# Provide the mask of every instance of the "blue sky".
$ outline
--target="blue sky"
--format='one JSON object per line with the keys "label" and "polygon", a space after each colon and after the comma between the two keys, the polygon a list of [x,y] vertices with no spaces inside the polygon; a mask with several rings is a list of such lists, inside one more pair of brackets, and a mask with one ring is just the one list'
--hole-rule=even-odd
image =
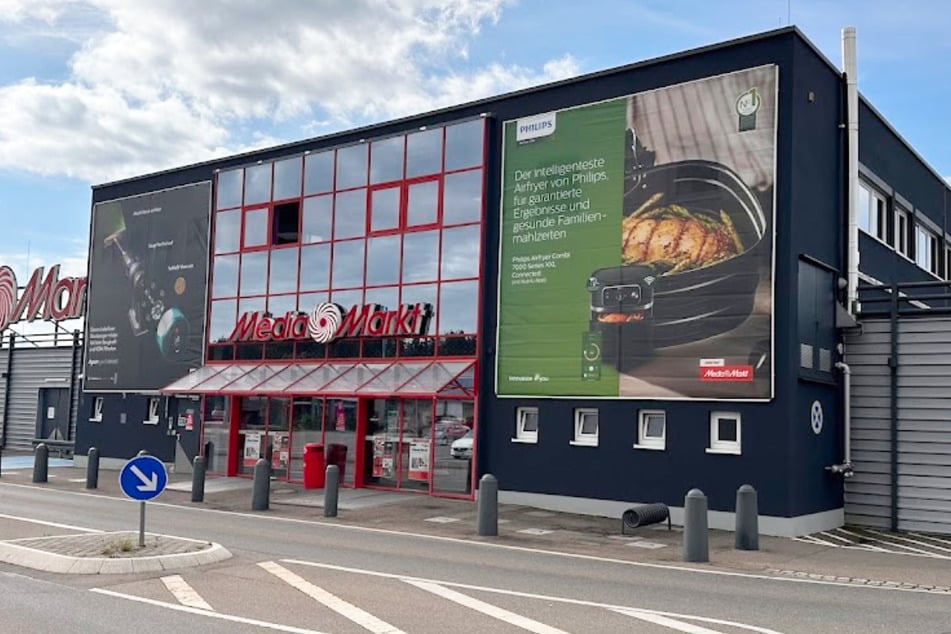
{"label": "blue sky", "polygon": [[901,7],[882,0],[596,0],[586,3],[534,0],[400,0],[314,0],[205,2],[199,12],[192,0],[0,0],[0,264],[12,265],[21,283],[35,265],[62,262],[69,273],[84,273],[92,185],[273,144],[297,140],[654,57],[795,23],[836,65],[840,60],[840,30],[849,24],[858,27],[859,88],[940,175],[951,176],[951,129],[947,104],[951,103],[951,11],[946,0],[919,0]]}

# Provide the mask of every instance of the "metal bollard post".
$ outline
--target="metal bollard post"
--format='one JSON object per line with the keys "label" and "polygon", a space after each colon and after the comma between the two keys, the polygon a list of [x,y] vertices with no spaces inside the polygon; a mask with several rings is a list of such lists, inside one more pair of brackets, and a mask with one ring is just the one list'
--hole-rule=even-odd
{"label": "metal bollard post", "polygon": [[757,492],[751,485],[745,484],[737,489],[736,502],[735,525],[735,548],[739,550],[749,550],[754,551],[759,549],[758,534],[758,507]]}
{"label": "metal bollard post", "polygon": [[477,507],[477,534],[481,536],[498,536],[498,481],[492,474],[485,474],[480,480]]}
{"label": "metal bollard post", "polygon": [[259,459],[256,463],[254,469],[252,503],[252,510],[269,510],[270,479],[270,466],[265,459]]}
{"label": "metal bollard post", "polygon": [[33,475],[32,481],[35,483],[46,483],[48,480],[48,459],[49,449],[44,443],[40,443],[35,449],[35,453]]}
{"label": "metal bollard post", "polygon": [[708,509],[707,498],[700,489],[691,489],[687,494],[685,500],[683,550],[684,562],[709,562],[709,555],[708,519],[707,514]]}
{"label": "metal bollard post", "polygon": [[2,443],[0,443],[0,475],[2,475]]}
{"label": "metal bollard post", "polygon": [[85,489],[98,489],[99,453],[97,448],[91,447],[88,452],[86,472],[86,480]]}
{"label": "metal bollard post", "polygon": [[149,452],[147,450],[143,449],[137,453],[137,456],[144,456],[149,455]]}
{"label": "metal bollard post", "polygon": [[191,502],[203,502],[205,486],[205,475],[206,471],[205,464],[205,456],[197,455],[193,461],[193,474],[191,492]]}
{"label": "metal bollard post", "polygon": [[327,465],[325,472],[324,517],[336,517],[338,508],[339,470],[338,465]]}

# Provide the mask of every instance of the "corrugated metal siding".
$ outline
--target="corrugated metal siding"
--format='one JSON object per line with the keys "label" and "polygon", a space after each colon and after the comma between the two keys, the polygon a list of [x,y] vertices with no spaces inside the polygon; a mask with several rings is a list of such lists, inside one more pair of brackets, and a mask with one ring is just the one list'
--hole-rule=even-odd
{"label": "corrugated metal siding", "polygon": [[[951,533],[951,318],[903,319],[898,320],[897,425],[897,500],[899,529]],[[845,485],[846,522],[868,526],[889,527],[891,523],[892,478],[891,473],[891,396],[889,359],[890,345],[890,322],[886,320],[864,320],[862,333],[847,340],[847,359],[852,371],[852,449],[855,474]]]}
{"label": "corrugated metal siding", "polygon": [[73,348],[32,348],[18,347],[13,350],[13,366],[11,379],[8,418],[6,426],[6,448],[11,449],[32,449],[32,440],[35,436],[37,410],[39,389],[43,387],[55,387],[68,388]]}
{"label": "corrugated metal siding", "polygon": [[[2,434],[3,416],[3,406],[8,378],[0,378],[0,434]],[[8,349],[4,348],[0,350],[0,372],[6,373],[7,367],[7,361]],[[2,438],[0,438],[0,443],[2,443]]]}

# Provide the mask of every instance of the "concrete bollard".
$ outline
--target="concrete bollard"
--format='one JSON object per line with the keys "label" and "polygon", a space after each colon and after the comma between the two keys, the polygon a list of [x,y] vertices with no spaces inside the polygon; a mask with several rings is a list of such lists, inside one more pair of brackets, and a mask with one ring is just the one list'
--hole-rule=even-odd
{"label": "concrete bollard", "polygon": [[2,443],[0,443],[0,475],[2,475]]}
{"label": "concrete bollard", "polygon": [[204,456],[198,455],[193,459],[193,472],[191,492],[191,502],[203,502],[205,486],[205,476],[206,472]]}
{"label": "concrete bollard", "polygon": [[269,510],[270,479],[270,466],[265,459],[259,459],[256,463],[254,468],[252,502],[252,510]]}
{"label": "concrete bollard", "polygon": [[339,476],[339,469],[337,465],[327,465],[325,472],[324,514],[325,517],[336,517],[338,510]]}
{"label": "concrete bollard", "polygon": [[498,536],[498,481],[492,474],[486,474],[481,478],[478,492],[477,525],[477,534],[481,536]]}
{"label": "concrete bollard", "polygon": [[747,550],[754,551],[759,549],[758,532],[758,503],[756,490],[750,485],[744,484],[737,490],[736,499],[735,526],[735,548],[739,550]]}
{"label": "concrete bollard", "polygon": [[44,443],[40,443],[35,449],[34,467],[33,472],[32,482],[37,483],[46,483],[48,480],[48,461],[49,449]]}
{"label": "concrete bollard", "polygon": [[709,562],[708,510],[707,498],[700,489],[691,489],[686,495],[685,501],[684,520],[683,557],[685,562]]}
{"label": "concrete bollard", "polygon": [[86,471],[86,480],[85,489],[98,489],[99,453],[97,448],[91,447],[88,452]]}

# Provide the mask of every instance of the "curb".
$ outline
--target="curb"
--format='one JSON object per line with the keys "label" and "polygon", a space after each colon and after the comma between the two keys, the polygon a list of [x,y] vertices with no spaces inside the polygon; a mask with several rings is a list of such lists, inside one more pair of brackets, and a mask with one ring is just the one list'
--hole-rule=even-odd
{"label": "curb", "polygon": [[[151,556],[111,558],[105,557],[81,557],[58,554],[20,545],[13,542],[0,542],[0,561],[14,565],[49,572],[64,574],[123,574],[166,571],[192,567],[219,562],[232,557],[231,553],[221,545],[213,542],[205,549],[193,552]],[[173,538],[184,541],[195,542],[201,541],[185,538]],[[49,539],[61,539],[64,537],[52,537]]]}

